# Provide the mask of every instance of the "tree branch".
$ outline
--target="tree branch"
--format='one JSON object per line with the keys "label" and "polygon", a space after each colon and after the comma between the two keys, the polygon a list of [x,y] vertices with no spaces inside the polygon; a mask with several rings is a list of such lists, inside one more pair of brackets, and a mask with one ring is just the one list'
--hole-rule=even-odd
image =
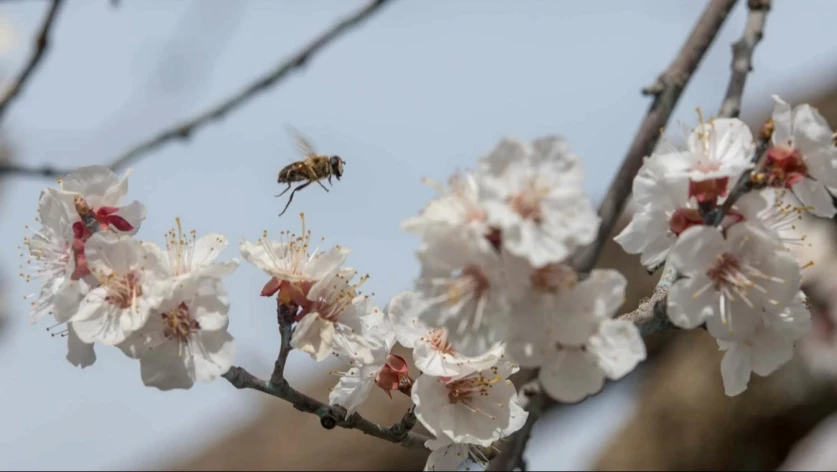
{"label": "tree branch", "polygon": [[749,11],[744,32],[741,38],[732,45],[733,56],[732,63],[732,73],[724,100],[721,107],[720,116],[729,117],[739,117],[743,93],[748,73],[752,71],[753,54],[757,45],[762,39],[768,13],[771,7],[771,0],[748,0],[748,7]]}
{"label": "tree branch", "polygon": [[[609,237],[631,192],[633,179],[641,167],[644,157],[651,153],[659,140],[661,130],[667,123],[684,89],[733,8],[738,0],[710,0],[674,61],[652,86],[643,89],[644,94],[653,95],[654,99],[599,209],[601,224],[595,241],[581,252],[573,261],[574,267],[581,273],[589,272],[597,263],[605,242]],[[511,436],[499,455],[491,462],[490,470],[525,470],[523,455],[533,426],[538,420],[550,402],[545,393],[539,391],[532,399],[526,424],[523,429]]]}
{"label": "tree branch", "polygon": [[[256,80],[228,98],[199,114],[159,133],[134,147],[116,158],[109,166],[113,171],[122,168],[140,157],[174,140],[187,139],[200,128],[223,117],[284,79],[292,72],[304,66],[322,49],[340,36],[370,17],[390,0],[373,0],[364,7],[340,21],[271,71]],[[0,175],[7,174],[53,177],[66,175],[71,169],[57,169],[51,166],[45,166],[38,168],[30,168],[0,163]]]}
{"label": "tree branch", "polygon": [[651,153],[659,140],[661,129],[665,127],[682,93],[723,24],[737,0],[710,0],[687,40],[670,66],[657,80],[653,85],[645,88],[644,93],[655,97],[598,211],[602,221],[595,241],[578,255],[574,265],[582,272],[589,272],[595,265],[606,240],[610,235],[631,193],[633,178],[637,173],[643,162],[643,158]]}
{"label": "tree branch", "polygon": [[253,375],[241,367],[234,366],[222,376],[238,389],[253,389],[284,400],[292,404],[298,411],[312,413],[319,417],[321,425],[326,429],[332,429],[337,426],[348,429],[357,429],[366,434],[411,448],[424,448],[425,441],[430,440],[428,436],[411,431],[417,422],[413,406],[408,410],[400,421],[389,427],[385,427],[372,422],[355,413],[348,415],[346,410],[338,405],[327,405],[292,388],[284,377],[284,371],[288,355],[292,348],[290,347],[294,309],[280,303],[277,308],[281,341],[280,351],[270,381],[266,381]]}
{"label": "tree branch", "polygon": [[17,79],[15,79],[0,100],[0,120],[1,122],[9,105],[17,98],[39,64],[45,53],[49,45],[49,36],[60,6],[62,5],[63,0],[52,0],[51,5],[43,21],[35,39],[35,47],[27,63]]}

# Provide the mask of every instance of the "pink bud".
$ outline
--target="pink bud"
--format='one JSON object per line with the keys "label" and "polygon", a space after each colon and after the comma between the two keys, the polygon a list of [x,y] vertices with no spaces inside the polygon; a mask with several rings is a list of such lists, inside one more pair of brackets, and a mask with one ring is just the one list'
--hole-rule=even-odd
{"label": "pink bud", "polygon": [[398,390],[408,395],[412,386],[412,380],[409,375],[407,363],[402,357],[393,354],[389,354],[385,364],[379,371],[375,378],[375,383],[387,393],[391,397],[391,390]]}

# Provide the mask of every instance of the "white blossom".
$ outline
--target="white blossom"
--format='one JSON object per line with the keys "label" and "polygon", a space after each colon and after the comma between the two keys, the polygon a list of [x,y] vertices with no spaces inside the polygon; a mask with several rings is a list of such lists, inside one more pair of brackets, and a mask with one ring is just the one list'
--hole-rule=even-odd
{"label": "white blossom", "polygon": [[329,396],[329,405],[341,405],[347,410],[347,414],[352,414],[361,404],[365,402],[376,385],[383,390],[391,397],[391,391],[398,390],[408,392],[412,385],[412,380],[409,375],[407,363],[403,358],[389,353],[393,343],[391,343],[378,347],[372,351],[372,361],[367,363],[353,361],[353,365],[346,373],[334,372],[341,376],[337,385],[331,389]]}
{"label": "white blossom", "polygon": [[271,296],[279,292],[285,304],[293,300],[299,304],[305,301],[305,295],[312,285],[337,270],[343,263],[351,250],[336,245],[326,252],[321,252],[317,249],[310,251],[311,230],[306,231],[304,216],[302,214],[302,234],[298,236],[292,233],[283,231],[278,241],[268,239],[266,231],[256,244],[242,239],[239,246],[242,256],[248,261],[272,276],[261,292],[263,296]]}
{"label": "white blossom", "polygon": [[430,433],[439,438],[445,436],[454,442],[474,444],[487,447],[497,440],[507,436],[521,428],[525,422],[528,414],[519,404],[516,389],[507,378],[518,370],[517,366],[502,360],[499,364],[483,371],[476,372],[455,380],[427,375],[420,376],[413,385],[412,396],[416,416]]}
{"label": "white blossom", "polygon": [[432,451],[427,460],[424,471],[455,471],[459,470],[460,466],[466,463],[470,460],[483,469],[488,465],[489,461],[484,447],[466,443],[456,443],[444,435],[443,437],[430,439],[425,442],[425,446]]}
{"label": "white blossom", "polygon": [[333,353],[342,354],[366,364],[374,362],[373,351],[380,346],[381,340],[380,332],[386,329],[379,325],[387,322],[386,317],[372,302],[369,296],[358,294],[357,290],[369,277],[363,276],[358,283],[349,284],[356,273],[355,269],[345,268],[329,274],[311,286],[297,316],[298,322],[293,332],[291,346],[309,354],[313,359],[320,361]]}
{"label": "white blossom", "polygon": [[67,290],[74,268],[72,244],[74,239],[72,224],[78,218],[68,214],[67,208],[63,205],[55,189],[47,188],[40,193],[38,212],[40,226],[31,237],[23,238],[28,253],[27,262],[35,272],[34,274],[22,274],[28,282],[33,279],[40,279],[41,283],[37,299],[31,303],[29,318],[32,323],[38,322],[48,314],[55,314],[58,321],[64,321],[75,312],[75,307],[63,307],[59,310],[55,305],[56,298],[62,290]]}
{"label": "white blossom", "polygon": [[667,298],[667,311],[670,319],[677,326],[688,329],[694,328],[705,322],[708,330],[716,338],[732,341],[748,338],[761,323],[764,310],[781,311],[792,301],[800,287],[801,275],[799,265],[793,256],[782,248],[781,243],[758,225],[745,220],[726,230],[726,237],[716,228],[701,226],[691,228],[681,235],[669,258],[671,266],[686,277],[673,283]]}
{"label": "white blossom", "polygon": [[598,230],[599,219],[582,188],[583,173],[579,159],[570,152],[564,139],[553,136],[539,138],[530,144],[507,138],[480,161],[480,195],[490,225],[501,230],[501,246],[513,254],[526,259],[535,267],[566,259],[578,247],[592,242]]}
{"label": "white blossom", "polygon": [[504,252],[485,251],[452,237],[420,248],[418,254],[422,264],[421,274],[416,283],[417,298],[409,317],[419,317],[431,327],[446,327],[450,342],[457,351],[469,356],[480,355],[502,340],[509,320],[509,302],[525,294],[525,276],[530,268],[528,261]]}
{"label": "white blossom", "polygon": [[229,303],[226,292],[219,279],[205,276],[182,280],[168,285],[162,301],[154,310],[142,328],[132,334],[122,343],[118,345],[128,356],[139,359],[141,375],[144,384],[163,390],[191,388],[196,382],[209,382],[228,371],[232,364],[236,350],[235,342],[227,330],[228,324]]}
{"label": "white blossom", "polygon": [[785,246],[798,260],[802,264],[807,264],[810,260],[803,260],[803,255],[811,244],[808,240],[808,228],[810,219],[815,218],[806,212],[804,207],[792,193],[782,189],[766,188],[761,190],[753,190],[745,193],[736,200],[734,208],[730,212],[732,216],[738,216],[740,220],[747,220],[759,225]]}
{"label": "white blossom", "polygon": [[774,94],[775,104],[773,114],[774,129],[772,137],[773,147],[769,149],[764,167],[764,178],[767,185],[789,188],[815,215],[830,218],[837,212],[833,204],[831,193],[828,187],[837,187],[837,150],[834,145],[830,126],[817,110],[806,103],[793,108]]}
{"label": "white blossom", "polygon": [[671,248],[677,240],[677,236],[691,226],[704,224],[695,199],[689,196],[689,179],[683,175],[670,175],[667,165],[670,161],[667,155],[656,154],[646,159],[642,167],[633,181],[633,199],[640,208],[634,213],[630,222],[614,239],[628,253],[641,255],[640,262],[647,267],[656,267],[665,261]]}
{"label": "white blossom", "polygon": [[717,340],[719,346],[725,353],[721,363],[721,370],[725,391],[728,396],[738,395],[745,390],[749,381],[751,372],[763,377],[771,374],[793,357],[795,341],[807,334],[811,328],[811,316],[805,304],[805,297],[800,290],[789,307],[780,313],[766,312],[761,324],[747,338],[736,341]]}
{"label": "white blossom", "polygon": [[428,182],[437,189],[440,195],[429,203],[417,216],[406,219],[401,224],[401,228],[420,236],[425,240],[430,240],[438,238],[454,237],[480,245],[488,245],[493,243],[492,238],[498,236],[488,224],[486,212],[479,198],[479,186],[478,181],[479,175],[472,172],[463,172],[452,175],[449,180],[447,189],[437,184]]}
{"label": "white blossom", "polygon": [[414,362],[417,368],[425,374],[433,376],[456,378],[489,368],[497,363],[504,354],[504,344],[497,343],[482,354],[472,357],[461,355],[449,342],[446,328],[432,328],[417,317],[415,308],[420,300],[416,293],[407,291],[394,296],[386,309],[386,313],[391,321],[396,338],[401,345],[412,350]]}
{"label": "white blossom", "polygon": [[223,235],[212,233],[197,238],[194,230],[187,235],[183,234],[180,218],[176,218],[177,228],[169,231],[166,235],[166,244],[165,251],[161,250],[155,243],[144,243],[145,249],[150,257],[156,257],[158,265],[164,269],[168,277],[194,277],[209,276],[218,278],[230,274],[235,270],[239,263],[237,259],[222,263],[214,263],[217,258],[228,243],[227,239]]}
{"label": "white blossom", "polygon": [[146,215],[144,206],[139,201],[134,201],[124,206],[119,206],[120,202],[127,193],[128,187],[127,178],[132,173],[130,169],[126,171],[121,181],[108,167],[97,165],[82,167],[64,177],[60,182],[61,190],[68,194],[67,204],[71,205],[70,210],[74,208],[73,197],[77,196],[81,197],[92,212],[96,220],[103,229],[113,229],[135,235]]}
{"label": "white blossom", "polygon": [[555,266],[546,273],[536,273],[535,291],[525,305],[519,305],[514,311],[522,315],[513,325],[508,341],[510,356],[525,367],[541,367],[539,377],[547,395],[566,403],[576,402],[601,390],[605,379],[618,380],[631,371],[646,357],[645,345],[636,326],[629,321],[612,319],[624,299],[626,279],[616,270],[593,270],[587,279],[575,283],[571,269]]}
{"label": "white blossom", "polygon": [[91,273],[101,284],[90,291],[81,302],[78,312],[71,319],[73,328],[81,340],[87,343],[97,341],[106,344],[115,345],[125,340],[128,335],[142,327],[161,301],[161,285],[160,278],[165,275],[162,268],[155,264],[156,260],[147,256],[142,244],[128,237],[118,237],[111,233],[97,232],[87,241],[85,251]]}

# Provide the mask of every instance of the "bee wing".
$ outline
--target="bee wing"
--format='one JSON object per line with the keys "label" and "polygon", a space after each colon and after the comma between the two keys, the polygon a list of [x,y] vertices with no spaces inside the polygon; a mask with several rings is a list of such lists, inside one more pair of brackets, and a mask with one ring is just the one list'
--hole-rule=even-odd
{"label": "bee wing", "polygon": [[291,125],[286,125],[286,129],[289,135],[293,138],[296,145],[299,151],[306,157],[316,155],[316,153],[313,146],[310,142],[304,135]]}

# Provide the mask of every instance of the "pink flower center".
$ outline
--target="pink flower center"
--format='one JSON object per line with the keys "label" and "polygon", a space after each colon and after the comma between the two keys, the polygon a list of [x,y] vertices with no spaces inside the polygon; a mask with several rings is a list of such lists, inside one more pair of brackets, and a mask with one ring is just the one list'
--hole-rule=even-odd
{"label": "pink flower center", "polygon": [[679,236],[684,231],[690,227],[703,224],[703,220],[701,214],[697,209],[679,208],[671,215],[669,223],[669,228],[675,235]]}
{"label": "pink flower center", "polygon": [[535,180],[531,179],[528,187],[521,192],[508,198],[507,202],[513,210],[520,215],[523,219],[530,220],[538,224],[542,222],[541,202],[548,192],[547,188],[537,186]]}
{"label": "pink flower center", "polygon": [[181,342],[187,341],[189,336],[192,332],[200,329],[200,324],[191,315],[188,306],[182,302],[179,306],[167,312],[161,314],[164,326],[164,336],[170,340],[177,340]]}
{"label": "pink flower center", "polygon": [[[462,379],[449,382],[446,385],[448,392],[448,399],[451,404],[463,404],[467,406],[471,404],[475,398],[488,396],[493,385],[503,380],[496,374],[496,367],[492,369],[496,375],[490,379],[485,377],[482,372],[470,375]],[[471,410],[477,412],[479,410]]]}
{"label": "pink flower center", "polygon": [[541,292],[556,293],[564,289],[568,289],[574,287],[578,281],[578,274],[570,267],[563,264],[553,263],[534,270],[530,278],[533,287]]}
{"label": "pink flower center", "polygon": [[737,279],[741,273],[741,265],[738,259],[734,256],[728,253],[724,253],[719,256],[717,261],[707,272],[707,276],[713,284],[714,290],[719,290],[728,283]]}
{"label": "pink flower center", "polygon": [[765,181],[768,186],[790,188],[808,175],[808,170],[807,165],[803,157],[800,152],[785,145],[781,146],[776,146],[768,150],[763,172],[762,174]]}

